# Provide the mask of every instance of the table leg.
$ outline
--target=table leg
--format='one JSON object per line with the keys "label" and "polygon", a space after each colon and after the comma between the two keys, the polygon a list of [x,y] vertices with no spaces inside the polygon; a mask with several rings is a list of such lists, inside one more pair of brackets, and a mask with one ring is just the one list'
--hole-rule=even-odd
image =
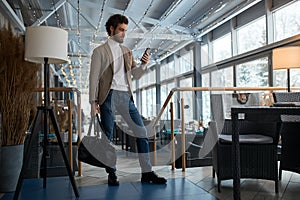
{"label": "table leg", "polygon": [[238,113],[232,113],[232,128],[233,132],[232,137],[232,145],[233,167],[233,191],[234,189],[233,194],[234,200],[240,200],[240,152],[239,141],[238,122]]}

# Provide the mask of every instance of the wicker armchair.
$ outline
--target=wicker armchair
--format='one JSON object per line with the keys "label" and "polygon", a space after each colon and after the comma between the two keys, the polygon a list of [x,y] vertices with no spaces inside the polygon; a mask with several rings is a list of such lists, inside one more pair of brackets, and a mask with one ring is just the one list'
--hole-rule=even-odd
{"label": "wicker armchair", "polygon": [[[282,170],[292,171],[293,172],[300,173],[300,158],[298,154],[300,147],[300,136],[299,132],[300,126],[300,116],[287,115],[283,115],[281,118],[282,121],[280,133],[281,137],[281,155],[279,171],[279,180],[281,180],[282,174]],[[274,102],[300,102],[300,92],[273,92]]]}
{"label": "wicker armchair", "polygon": [[274,103],[275,102],[300,102],[300,92],[273,92]]}
{"label": "wicker armchair", "polygon": [[[278,176],[277,153],[278,134],[279,128],[279,123],[275,122],[260,122],[248,121],[246,117],[244,120],[240,120],[238,125],[240,137],[240,162],[241,178],[251,178],[273,180],[275,183],[275,192],[278,193]],[[224,119],[224,99],[228,99],[228,94],[211,94],[211,105],[213,121],[217,125],[208,128],[216,127],[214,133],[217,134],[219,139],[213,149],[213,177],[217,174],[218,191],[221,192],[221,180],[233,179],[232,166],[232,124],[230,119]]]}

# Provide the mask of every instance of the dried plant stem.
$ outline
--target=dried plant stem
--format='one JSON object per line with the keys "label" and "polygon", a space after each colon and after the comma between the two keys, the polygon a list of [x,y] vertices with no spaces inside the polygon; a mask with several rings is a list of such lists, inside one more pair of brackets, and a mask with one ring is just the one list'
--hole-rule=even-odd
{"label": "dried plant stem", "polygon": [[33,95],[34,95],[33,90],[37,84],[37,73],[40,67],[39,65],[27,62],[24,59],[24,44],[22,36],[14,35],[11,29],[3,28],[0,31],[0,112],[2,115],[2,145],[15,145],[24,143],[26,129],[28,128],[29,120],[31,112],[35,110]]}

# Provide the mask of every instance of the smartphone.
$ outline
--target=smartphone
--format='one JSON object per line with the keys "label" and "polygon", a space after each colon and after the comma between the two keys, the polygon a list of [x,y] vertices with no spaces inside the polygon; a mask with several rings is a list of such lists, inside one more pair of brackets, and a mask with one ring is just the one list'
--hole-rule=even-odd
{"label": "smartphone", "polygon": [[150,54],[151,49],[148,47],[148,49],[147,47],[144,53],[145,54],[146,52],[149,56]]}
{"label": "smartphone", "polygon": [[149,56],[150,54],[151,49],[149,47],[147,48],[146,49],[142,56],[147,53]]}

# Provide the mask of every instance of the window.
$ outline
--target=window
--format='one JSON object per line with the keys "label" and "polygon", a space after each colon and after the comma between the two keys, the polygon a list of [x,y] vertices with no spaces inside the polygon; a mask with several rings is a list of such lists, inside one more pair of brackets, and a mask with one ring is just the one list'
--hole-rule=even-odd
{"label": "window", "polygon": [[227,67],[229,68],[222,69],[212,72],[211,79],[212,77],[212,87],[232,87],[233,85],[233,71],[232,67]]}
{"label": "window", "polygon": [[147,81],[148,77],[147,74],[144,74],[139,80],[139,87],[143,87],[147,85]]}
{"label": "window", "polygon": [[268,58],[263,58],[241,64],[236,66],[237,86],[240,87],[253,87],[268,86]]}
{"label": "window", "polygon": [[204,73],[206,74],[202,74],[202,87],[210,87],[210,74],[208,73]]}
{"label": "window", "polygon": [[188,72],[192,70],[193,70],[193,51],[189,51],[189,52],[180,57],[180,74],[183,73]]}
{"label": "window", "polygon": [[[290,4],[286,6],[284,6],[273,12],[274,28],[274,33],[275,41],[277,41],[290,37],[294,35],[300,34],[300,1],[294,1],[296,2]],[[274,82],[274,86],[285,87],[287,87],[287,71],[285,70],[274,70],[273,73]],[[299,87],[300,85],[299,79],[300,77],[300,70],[298,69],[291,69],[290,72],[290,86],[293,87]]]}
{"label": "window", "polygon": [[201,45],[201,67],[203,67],[209,64],[210,63],[209,61],[208,46],[206,43],[205,45]]}
{"label": "window", "polygon": [[170,58],[171,61],[161,66],[161,80],[164,80],[172,78],[179,75],[193,70],[193,51],[189,51],[183,55],[175,55],[174,57]]}
{"label": "window", "polygon": [[297,1],[293,3],[278,10],[273,13],[274,23],[274,31],[275,41],[278,41],[286,38],[300,33],[300,11],[299,13],[300,7],[300,1]]}
{"label": "window", "polygon": [[213,56],[213,62],[217,62],[223,60],[232,56],[231,49],[232,45],[231,44],[231,33],[228,33],[222,37],[217,39],[212,42]]}
{"label": "window", "polygon": [[[181,92],[181,95],[184,100],[184,104],[187,105],[184,112],[184,116],[185,122],[188,122],[193,120],[194,102],[193,104],[195,97],[195,93],[191,91],[185,91]],[[193,80],[191,76],[190,78],[188,78],[180,80],[180,87],[193,87]]]}
{"label": "window", "polygon": [[147,118],[149,118],[150,116],[151,119],[155,117],[156,115],[156,88],[154,87],[143,90],[142,91],[142,115]]}
{"label": "window", "polygon": [[156,81],[155,70],[149,69],[148,69],[146,73],[139,79],[139,83],[140,83],[139,87],[145,87],[149,85],[154,84]]}
{"label": "window", "polygon": [[[175,87],[175,83],[173,82],[169,82],[171,83],[163,84],[161,86],[161,105],[158,107],[162,107],[162,106],[165,102],[170,91]],[[169,113],[170,106],[169,108],[170,103],[170,101],[168,105],[165,109],[164,112],[161,117],[161,119],[169,119],[170,121],[170,111]],[[174,93],[172,98],[171,101],[175,102],[179,102],[178,101],[177,93]],[[176,108],[175,109],[176,103],[174,106],[174,112],[175,112]],[[174,114],[174,117],[176,117],[175,113]]]}
{"label": "window", "polygon": [[[210,92],[208,91],[203,91],[202,94],[202,99],[203,97],[202,104],[202,113],[203,111],[202,119],[205,125],[207,126],[208,122],[211,120],[210,113]],[[206,73],[202,75],[202,86],[204,87],[208,87],[210,86],[209,82],[210,83],[209,79],[210,75],[209,73]]]}
{"label": "window", "polygon": [[[273,71],[274,77],[274,86],[281,87],[287,87],[287,70],[283,69],[284,70],[275,70]],[[290,86],[293,87],[300,87],[300,69],[290,69]]]}
{"label": "window", "polygon": [[265,16],[263,16],[256,20],[252,21],[252,22],[237,29],[237,53],[240,54],[254,49],[262,46],[266,45],[266,21]]}
{"label": "window", "polygon": [[165,80],[171,78],[175,76],[175,64],[174,60],[161,66],[161,80]]}
{"label": "window", "polygon": [[166,64],[162,64],[160,67],[160,79],[162,80],[166,80],[167,74],[167,68]]}
{"label": "window", "polygon": [[[175,56],[174,65],[174,72],[173,77],[178,75],[182,72],[180,72],[181,68],[181,60],[180,56]],[[171,77],[172,76],[168,77],[171,78]]]}

